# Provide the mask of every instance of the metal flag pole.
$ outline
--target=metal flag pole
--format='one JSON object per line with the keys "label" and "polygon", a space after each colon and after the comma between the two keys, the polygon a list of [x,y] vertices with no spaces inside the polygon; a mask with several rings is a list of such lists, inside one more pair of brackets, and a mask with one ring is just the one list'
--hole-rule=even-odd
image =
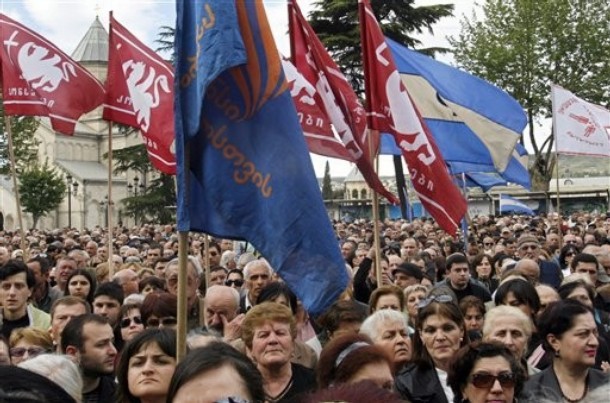
{"label": "metal flag pole", "polygon": [[20,194],[17,179],[16,164],[14,150],[12,131],[12,121],[11,116],[5,115],[7,138],[8,136],[8,145],[10,164],[11,174],[16,202],[16,206],[20,235],[20,246],[24,254],[24,260],[27,260],[29,254],[28,254],[26,250],[24,224],[23,226],[22,208],[20,200]]}
{"label": "metal flag pole", "polygon": [[106,208],[107,208],[107,222],[108,240],[107,244],[108,254],[109,278],[112,279],[114,275],[113,252],[113,237],[112,230],[113,226],[112,213],[112,207],[113,203],[112,194],[112,177],[113,155],[112,141],[113,137],[112,133],[113,129],[113,122],[109,120],[108,145],[108,200]]}

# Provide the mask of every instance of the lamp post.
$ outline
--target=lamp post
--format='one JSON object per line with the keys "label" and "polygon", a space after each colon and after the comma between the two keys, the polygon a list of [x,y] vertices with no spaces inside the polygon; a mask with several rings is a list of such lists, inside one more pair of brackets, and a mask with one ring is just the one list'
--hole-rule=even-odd
{"label": "lamp post", "polygon": [[[133,183],[128,183],[127,188],[127,189],[129,196],[132,196],[137,197],[140,195],[144,195],[145,193],[146,188],[144,183],[140,183],[140,178],[136,175],[133,179]],[[136,224],[138,223],[138,216],[137,209],[134,215],[134,219]]]}
{"label": "lamp post", "polygon": [[109,204],[108,195],[106,195],[102,201],[100,203],[100,207],[104,212],[105,216],[105,220],[104,224],[107,229],[108,227],[108,222],[110,206],[113,204],[111,201],[109,206]]}
{"label": "lamp post", "polygon": [[66,177],[67,190],[68,202],[68,227],[72,229],[71,213],[72,215],[72,201],[71,203],[72,196],[76,196],[78,191],[78,183],[75,181],[73,181],[73,178],[69,173]]}

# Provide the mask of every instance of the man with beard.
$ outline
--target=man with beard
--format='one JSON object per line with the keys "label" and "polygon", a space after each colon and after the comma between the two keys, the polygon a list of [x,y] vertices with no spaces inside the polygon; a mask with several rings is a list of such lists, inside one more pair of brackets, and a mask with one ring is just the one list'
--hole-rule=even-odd
{"label": "man with beard", "polygon": [[83,380],[83,402],[98,402],[102,403],[114,401],[116,386],[114,379],[114,363],[117,351],[113,343],[114,337],[112,328],[106,319],[94,314],[86,314],[74,318],[68,322],[61,335],[61,347],[62,353],[72,356],[79,365]]}
{"label": "man with beard", "polygon": [[213,285],[207,291],[204,301],[205,308],[204,313],[204,319],[207,330],[215,331],[227,341],[232,341],[240,336],[240,327],[245,315],[239,314],[240,306],[239,307],[240,297],[236,289],[222,285]]}

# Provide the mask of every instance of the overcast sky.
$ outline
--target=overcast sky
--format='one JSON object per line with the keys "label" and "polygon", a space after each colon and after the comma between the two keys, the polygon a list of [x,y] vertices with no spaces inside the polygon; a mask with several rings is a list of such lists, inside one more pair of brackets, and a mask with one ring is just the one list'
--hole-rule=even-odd
{"label": "overcast sky", "polygon": [[[36,31],[50,40],[67,53],[71,54],[97,15],[107,29],[109,11],[113,11],[114,17],[151,48],[157,47],[154,42],[161,25],[175,26],[175,2],[168,0],[0,0],[0,11]],[[420,36],[424,47],[441,46],[450,47],[445,37],[458,34],[459,30],[459,21],[464,14],[470,16],[475,8],[475,2],[471,0],[416,0],[416,5],[445,4],[455,4],[454,17],[442,19],[434,28],[434,36],[427,33]],[[286,0],[265,0],[266,9],[280,52],[288,53]],[[351,168],[350,164],[337,160],[331,159],[331,175],[336,176],[345,176]],[[312,156],[317,176],[322,176],[326,157]],[[389,157],[382,157],[381,175],[393,175],[393,168]],[[299,3],[306,16],[311,9],[313,0],[300,0]],[[452,62],[450,56],[444,56],[444,61]]]}

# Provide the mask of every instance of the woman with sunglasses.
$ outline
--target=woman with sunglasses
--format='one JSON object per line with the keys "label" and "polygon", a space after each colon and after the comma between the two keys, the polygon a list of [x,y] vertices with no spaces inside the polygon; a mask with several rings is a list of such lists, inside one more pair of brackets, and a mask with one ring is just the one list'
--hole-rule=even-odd
{"label": "woman with sunglasses", "polygon": [[464,319],[458,306],[453,301],[453,297],[442,294],[429,297],[420,303],[416,322],[416,328],[413,340],[413,351],[412,362],[397,374],[395,385],[397,390],[406,400],[423,403],[449,403],[454,401],[454,394],[447,384],[447,373],[451,361],[456,352],[469,341],[465,328]]}
{"label": "woman with sunglasses", "polygon": [[177,322],[177,296],[169,293],[151,293],[145,297],[140,310],[142,315],[143,322],[146,328],[170,328],[175,329]]}
{"label": "woman with sunglasses", "polygon": [[608,375],[593,368],[599,343],[596,325],[591,308],[576,300],[563,300],[550,305],[540,318],[538,322],[538,330],[545,350],[552,353],[553,357],[552,365],[541,372],[530,377],[525,386],[524,395],[533,402],[547,399],[554,401],[578,402],[584,399],[590,391],[609,382]]}
{"label": "woman with sunglasses", "polygon": [[134,338],[137,334],[141,333],[144,329],[144,325],[141,314],[140,309],[141,304],[126,304],[121,307],[121,322],[120,320],[121,333],[123,341],[126,342]]}
{"label": "woman with sunglasses", "polygon": [[570,267],[571,262],[575,256],[579,253],[577,248],[575,244],[567,244],[562,247],[558,258],[559,264],[561,269],[564,276],[568,276],[571,272]]}
{"label": "woman with sunglasses", "polygon": [[465,402],[473,403],[498,402],[516,402],[521,392],[525,379],[524,371],[511,352],[504,346],[498,343],[474,343],[460,349],[456,354],[449,369],[448,382],[454,394],[454,402],[458,403]]}

